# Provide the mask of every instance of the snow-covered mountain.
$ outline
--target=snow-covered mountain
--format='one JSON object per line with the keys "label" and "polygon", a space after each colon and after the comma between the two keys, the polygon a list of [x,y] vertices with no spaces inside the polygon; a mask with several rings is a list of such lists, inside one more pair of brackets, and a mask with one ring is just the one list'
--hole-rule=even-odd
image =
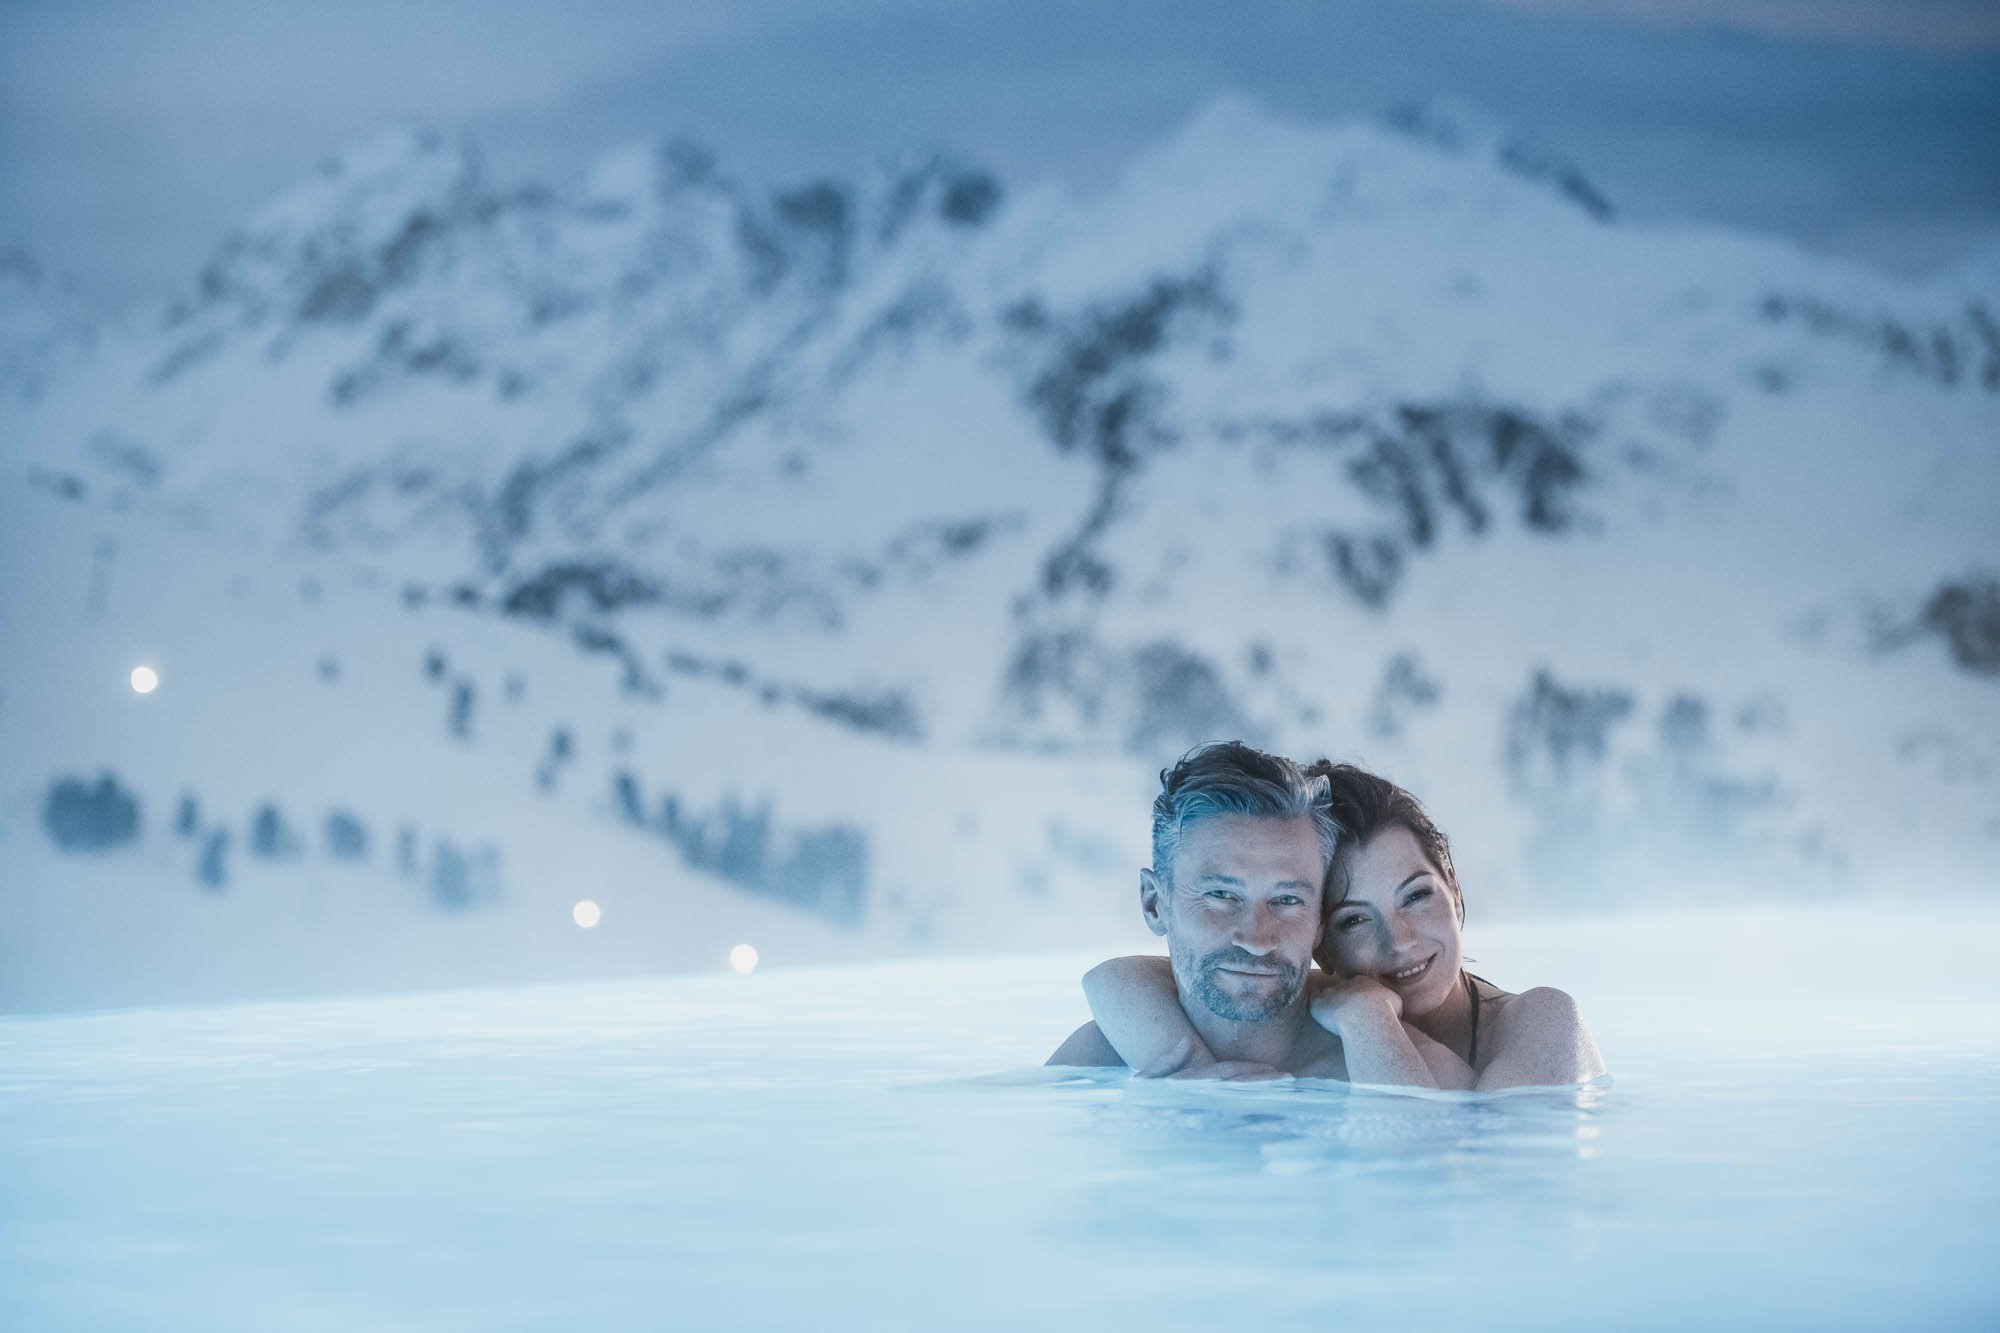
{"label": "snow-covered mountain", "polygon": [[87,351],[93,342],[98,314],[63,276],[50,272],[18,247],[0,248],[0,398],[30,400],[39,396],[47,379]]}
{"label": "snow-covered mountain", "polygon": [[[1193,741],[1228,736],[1376,764],[1426,796],[1457,841],[1473,910],[1629,902],[1646,895],[1990,887],[2000,826],[2000,295],[1979,274],[1915,287],[1749,235],[1628,225],[1579,168],[1436,104],[1365,124],[1295,125],[1234,98],[1215,103],[1087,197],[1017,190],[947,155],[882,167],[864,180],[765,185],[685,141],[613,152],[570,188],[498,186],[466,144],[393,133],[340,158],[237,230],[159,318],[100,328],[27,389],[0,381],[0,539],[12,592],[0,609],[0,869],[14,1004],[56,995],[223,993],[186,978],[203,967],[268,988],[706,965],[752,931],[774,957],[1126,940],[1154,773]],[[606,903],[605,926],[585,934],[567,923],[577,897]],[[164,683],[141,699],[124,676],[144,660]]]}

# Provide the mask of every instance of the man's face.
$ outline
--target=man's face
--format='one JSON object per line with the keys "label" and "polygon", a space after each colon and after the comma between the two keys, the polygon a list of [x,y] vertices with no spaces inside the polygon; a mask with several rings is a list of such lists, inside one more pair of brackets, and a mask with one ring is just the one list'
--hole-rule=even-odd
{"label": "man's face", "polygon": [[1257,1022],[1280,1016],[1298,1000],[1321,930],[1321,893],[1325,866],[1317,833],[1310,817],[1284,818],[1225,813],[1185,824],[1169,882],[1142,870],[1142,909],[1150,929],[1168,939],[1174,976],[1184,1007],[1198,1005],[1231,1022]]}

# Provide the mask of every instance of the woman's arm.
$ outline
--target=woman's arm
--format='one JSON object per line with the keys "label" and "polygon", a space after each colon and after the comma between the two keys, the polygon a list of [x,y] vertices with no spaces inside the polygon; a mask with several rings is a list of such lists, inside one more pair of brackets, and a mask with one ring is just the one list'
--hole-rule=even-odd
{"label": "woman's arm", "polygon": [[1224,1078],[1267,1075],[1279,1072],[1243,1062],[1218,1062],[1189,1022],[1181,1008],[1169,960],[1155,956],[1129,956],[1110,960],[1087,971],[1082,984],[1098,1028],[1123,1060],[1141,1077],[1203,1077]]}
{"label": "woman's arm", "polygon": [[1545,987],[1525,991],[1511,998],[1496,1019],[1492,1057],[1479,1073],[1476,1088],[1483,1091],[1526,1086],[1559,1086],[1587,1081],[1605,1073],[1605,1065],[1572,997],[1559,990]]}
{"label": "woman's arm", "polygon": [[[1359,1085],[1429,1088],[1470,1088],[1470,1070],[1460,1076],[1451,1066],[1465,1067],[1448,1050],[1410,1031],[1401,1021],[1401,1002],[1397,994],[1370,977],[1328,978],[1320,982],[1311,1002],[1312,1017],[1341,1041],[1349,1082]],[[1418,1048],[1417,1039],[1436,1049],[1428,1054]]]}
{"label": "woman's arm", "polygon": [[1430,1070],[1436,1081],[1435,1086],[1442,1090],[1470,1091],[1475,1087],[1476,1077],[1471,1068],[1451,1050],[1410,1025],[1404,1023],[1403,1032]]}

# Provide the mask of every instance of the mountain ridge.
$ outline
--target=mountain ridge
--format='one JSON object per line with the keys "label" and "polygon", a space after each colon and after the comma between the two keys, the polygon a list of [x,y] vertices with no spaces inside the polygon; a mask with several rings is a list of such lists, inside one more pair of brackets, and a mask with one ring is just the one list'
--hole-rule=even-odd
{"label": "mountain ridge", "polygon": [[[2000,485],[2000,346],[1982,343],[1983,298],[1884,279],[1765,240],[1620,223],[1580,174],[1433,109],[1389,125],[1298,126],[1237,99],[1210,106],[1088,198],[1020,191],[947,154],[915,159],[858,183],[750,184],[688,140],[613,151],[569,191],[487,186],[469,148],[405,131],[352,152],[237,232],[161,324],[109,334],[35,399],[0,400],[14,531],[56,532],[28,511],[74,514],[66,561],[124,569],[102,544],[255,552],[252,576],[204,554],[201,580],[159,586],[161,634],[210,659],[204,633],[251,661],[312,660],[301,634],[376,643],[260,703],[273,735],[329,739],[357,706],[435,727],[439,781],[507,719],[511,759],[472,783],[492,811],[547,805],[568,839],[640,836],[689,873],[783,900],[805,847],[844,848],[836,920],[897,948],[1033,937],[1049,903],[1109,922],[1100,882],[1138,854],[1147,770],[1219,735],[1381,763],[1432,800],[1500,902],[1620,901],[1673,871],[1822,892],[1986,864],[2000,710],[1983,667]],[[15,748],[5,778],[18,794],[113,761],[84,743],[75,702]],[[116,595],[15,613],[22,643],[104,638]],[[1896,774],[1920,856],[1865,824],[1870,772]],[[271,608],[314,586],[268,642],[232,622],[229,588],[250,576]],[[490,827],[514,893],[545,857],[456,797],[458,824]],[[755,734],[832,785],[805,800],[735,737]],[[122,764],[171,790],[183,760],[133,753]],[[459,668],[461,639],[537,670]],[[985,784],[1023,803],[1019,822],[986,812]],[[444,808],[413,788],[406,811]]]}

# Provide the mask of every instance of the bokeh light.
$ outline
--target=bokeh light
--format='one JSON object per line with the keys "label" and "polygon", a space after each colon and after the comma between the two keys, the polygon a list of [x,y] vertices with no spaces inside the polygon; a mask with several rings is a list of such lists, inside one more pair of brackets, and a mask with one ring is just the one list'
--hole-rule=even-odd
{"label": "bokeh light", "polygon": [[152,666],[141,665],[133,668],[129,677],[131,689],[137,694],[146,695],[155,691],[161,682],[158,673]]}
{"label": "bokeh light", "polygon": [[733,970],[740,974],[746,975],[754,971],[758,964],[759,958],[758,951],[750,944],[739,944],[730,950],[729,963]]}
{"label": "bokeh light", "polygon": [[602,912],[600,906],[592,900],[585,899],[577,902],[572,909],[572,917],[576,925],[584,929],[591,929],[598,925],[602,918]]}

